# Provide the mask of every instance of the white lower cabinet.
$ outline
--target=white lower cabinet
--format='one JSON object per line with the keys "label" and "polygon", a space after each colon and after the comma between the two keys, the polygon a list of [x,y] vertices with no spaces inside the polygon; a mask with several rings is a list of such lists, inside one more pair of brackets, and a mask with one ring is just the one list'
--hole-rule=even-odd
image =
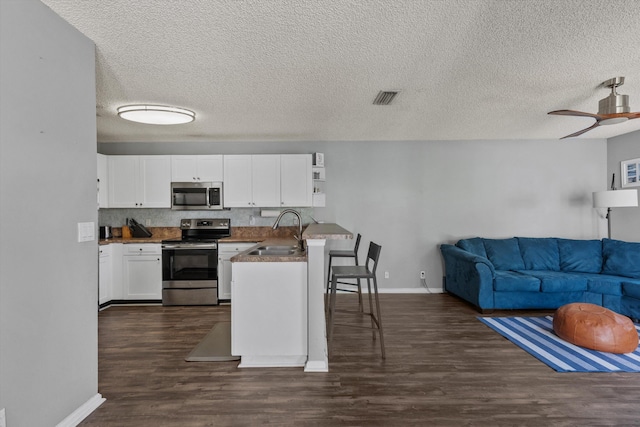
{"label": "white lower cabinet", "polygon": [[111,245],[99,245],[99,276],[98,299],[98,303],[99,305],[107,303],[113,299],[112,293],[113,283],[113,261]]}
{"label": "white lower cabinet", "polygon": [[126,244],[123,253],[123,288],[124,292],[123,299],[128,300],[161,300],[162,296],[162,269],[161,244]]}
{"label": "white lower cabinet", "polygon": [[235,255],[253,246],[258,242],[250,242],[246,243],[219,243],[218,248],[218,300],[231,300],[232,265],[230,259]]}
{"label": "white lower cabinet", "polygon": [[111,243],[113,244],[99,245],[99,273],[98,302],[100,306],[115,300],[119,300],[123,299],[122,281],[122,259],[123,243]]}
{"label": "white lower cabinet", "polygon": [[232,264],[233,278],[232,282],[231,327],[231,354],[242,357],[239,367],[273,367],[304,366],[307,359],[307,262],[236,262]]}

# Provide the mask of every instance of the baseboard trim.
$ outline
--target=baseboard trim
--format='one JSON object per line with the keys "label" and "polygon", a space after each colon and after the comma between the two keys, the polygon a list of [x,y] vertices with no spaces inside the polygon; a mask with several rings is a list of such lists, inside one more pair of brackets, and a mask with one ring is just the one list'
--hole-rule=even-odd
{"label": "baseboard trim", "polygon": [[[393,294],[411,294],[440,293],[444,293],[443,288],[431,288],[427,289],[423,287],[419,288],[378,288],[378,293]],[[366,283],[362,288],[362,293],[368,293]],[[337,292],[340,293],[340,291]]]}
{"label": "baseboard trim", "polygon": [[101,393],[97,393],[63,420],[55,426],[58,427],[75,427],[81,422],[103,403],[106,399],[102,397]]}

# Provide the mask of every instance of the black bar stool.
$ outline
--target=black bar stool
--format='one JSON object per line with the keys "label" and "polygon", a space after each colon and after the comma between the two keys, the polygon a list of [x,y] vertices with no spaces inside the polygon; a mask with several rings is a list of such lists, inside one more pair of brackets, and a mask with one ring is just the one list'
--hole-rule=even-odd
{"label": "black bar stool", "polygon": [[[369,300],[369,312],[360,312],[351,311],[351,313],[367,316],[371,318],[371,326],[373,338],[375,341],[375,331],[379,333],[382,356],[385,360],[385,351],[383,333],[376,275],[376,271],[381,248],[381,246],[371,242],[369,248],[366,262],[364,266],[334,266],[332,270],[330,289],[331,287],[331,292],[328,313],[328,344],[330,353],[333,335],[334,321],[336,309],[335,308],[337,285],[340,279],[366,279],[367,281]],[[375,299],[375,313],[372,298],[371,280],[373,280],[373,296]],[[370,328],[365,326],[343,324],[339,326],[349,326],[353,327]],[[349,312],[345,310],[339,310],[342,312]]]}
{"label": "black bar stool", "polygon": [[[358,251],[361,238],[361,234],[358,233],[356,238],[355,247],[351,250],[329,250],[329,257],[326,290],[326,296],[329,297],[332,265],[332,258],[353,258],[356,266],[359,265],[358,258]],[[356,293],[358,294],[359,308],[362,313],[363,307],[360,278],[356,283],[340,281],[337,284],[349,286],[347,287],[343,286],[337,289],[341,291]],[[348,287],[356,287],[355,289]]]}

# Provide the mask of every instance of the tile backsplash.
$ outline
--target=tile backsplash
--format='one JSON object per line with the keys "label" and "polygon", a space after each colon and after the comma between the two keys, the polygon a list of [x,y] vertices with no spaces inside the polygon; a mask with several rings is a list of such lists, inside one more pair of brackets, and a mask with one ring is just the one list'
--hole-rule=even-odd
{"label": "tile backsplash", "polygon": [[[234,208],[226,210],[212,211],[180,211],[168,209],[112,209],[99,209],[99,225],[117,227],[124,225],[127,218],[132,218],[144,225],[155,227],[178,227],[182,218],[231,218],[231,226],[272,226],[277,218],[271,217],[261,217],[261,209],[255,208]],[[314,208],[293,208],[301,213],[303,224],[313,223],[311,217],[314,213]],[[281,225],[294,225],[295,215],[290,214],[283,217]],[[264,208],[271,210],[284,210],[275,208]]]}

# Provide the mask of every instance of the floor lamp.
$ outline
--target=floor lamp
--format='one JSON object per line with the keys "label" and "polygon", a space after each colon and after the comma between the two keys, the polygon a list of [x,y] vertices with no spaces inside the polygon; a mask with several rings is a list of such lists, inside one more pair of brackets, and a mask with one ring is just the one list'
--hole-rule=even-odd
{"label": "floor lamp", "polygon": [[593,192],[593,208],[607,208],[607,213],[606,217],[608,224],[608,238],[611,238],[611,227],[610,216],[611,208],[618,207],[634,207],[638,206],[638,192],[636,189],[622,190],[613,190]]}

